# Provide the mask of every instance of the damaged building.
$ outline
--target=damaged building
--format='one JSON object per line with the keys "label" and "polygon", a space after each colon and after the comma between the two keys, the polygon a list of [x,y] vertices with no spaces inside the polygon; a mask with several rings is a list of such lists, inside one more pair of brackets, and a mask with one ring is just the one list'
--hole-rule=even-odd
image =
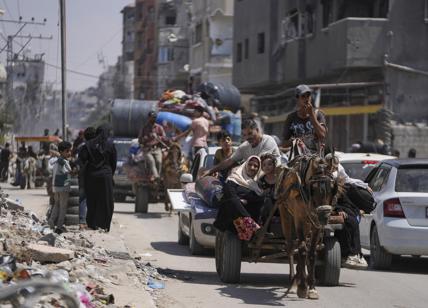
{"label": "damaged building", "polygon": [[428,47],[428,0],[407,1],[401,0],[350,1],[340,0],[289,0],[285,1],[273,0],[261,1],[255,0],[235,1],[234,33],[233,82],[243,93],[254,94],[250,110],[269,117],[265,124],[265,131],[283,137],[285,117],[295,108],[294,87],[302,83],[310,84],[315,90],[314,100],[327,115],[330,140],[339,150],[348,150],[352,143],[380,139],[405,154],[410,147],[416,147],[419,156],[428,156],[428,147],[423,140],[427,135],[428,105],[428,58],[426,54]]}

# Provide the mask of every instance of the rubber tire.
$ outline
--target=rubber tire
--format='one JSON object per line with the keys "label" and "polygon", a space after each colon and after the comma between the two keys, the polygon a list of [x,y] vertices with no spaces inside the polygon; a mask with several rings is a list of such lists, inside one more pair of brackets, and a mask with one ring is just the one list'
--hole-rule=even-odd
{"label": "rubber tire", "polygon": [[242,248],[242,242],[237,237],[237,235],[229,231],[225,231],[223,235],[222,242],[221,240],[222,246],[220,253],[221,253],[220,268],[220,272],[219,276],[221,281],[225,283],[239,283],[240,279],[241,266]]}
{"label": "rubber tire", "polygon": [[192,256],[193,255],[201,255],[205,253],[205,248],[197,242],[194,232],[193,220],[191,219],[190,218],[190,223],[189,232],[190,236],[189,241],[189,250]]}
{"label": "rubber tire", "polygon": [[65,216],[64,224],[68,226],[71,225],[78,225],[79,223],[79,215],[75,215],[67,214]]}
{"label": "rubber tire", "polygon": [[185,246],[189,245],[189,236],[186,235],[182,230],[181,216],[179,212],[178,217],[178,244],[181,245],[185,245]]}
{"label": "rubber tire", "polygon": [[36,178],[34,182],[35,187],[38,188],[43,186],[45,182],[46,181],[42,178]]}
{"label": "rubber tire", "polygon": [[340,245],[338,241],[335,237],[328,237],[324,239],[324,243],[325,247],[319,256],[320,256],[323,263],[315,267],[315,275],[319,283],[320,284],[326,286],[338,286],[339,282],[341,267],[341,252]]}
{"label": "rubber tire", "polygon": [[68,202],[68,207],[70,207],[79,206],[80,204],[79,197],[69,197]]}
{"label": "rubber tire", "polygon": [[216,232],[215,247],[215,261],[216,271],[220,278],[221,272],[222,252],[222,240],[223,232],[221,232],[217,230]]}
{"label": "rubber tire", "polygon": [[[381,245],[379,240],[378,233],[376,226],[374,226],[371,233],[370,240],[370,266],[375,269],[381,270],[385,270],[390,268],[392,263],[392,259],[393,255],[387,252]],[[378,248],[377,250],[375,246],[375,244]]]}
{"label": "rubber tire", "polygon": [[149,199],[149,195],[150,193],[147,187],[139,186],[139,184],[136,188],[135,208],[135,213],[147,213],[148,211]]}
{"label": "rubber tire", "polygon": [[78,178],[76,177],[72,177],[70,180],[70,185],[73,186],[78,186]]}
{"label": "rubber tire", "polygon": [[72,215],[79,215],[79,206],[71,206],[67,208],[67,212],[65,213]]}
{"label": "rubber tire", "polygon": [[79,187],[77,186],[71,186],[69,194],[69,197],[79,197]]}
{"label": "rubber tire", "polygon": [[114,202],[117,202],[122,203],[126,201],[126,196],[127,198],[126,194],[123,194],[118,193],[114,194]]}

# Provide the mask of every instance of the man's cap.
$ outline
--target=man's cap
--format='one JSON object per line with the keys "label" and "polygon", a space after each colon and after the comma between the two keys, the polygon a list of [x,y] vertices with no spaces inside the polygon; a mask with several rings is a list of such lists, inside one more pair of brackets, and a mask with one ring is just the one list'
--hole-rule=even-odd
{"label": "man's cap", "polygon": [[148,117],[157,117],[157,112],[152,110],[152,112],[151,110],[148,114]]}
{"label": "man's cap", "polygon": [[298,97],[306,93],[312,93],[312,91],[310,87],[304,84],[300,84],[302,85],[298,85],[295,90],[296,97]]}

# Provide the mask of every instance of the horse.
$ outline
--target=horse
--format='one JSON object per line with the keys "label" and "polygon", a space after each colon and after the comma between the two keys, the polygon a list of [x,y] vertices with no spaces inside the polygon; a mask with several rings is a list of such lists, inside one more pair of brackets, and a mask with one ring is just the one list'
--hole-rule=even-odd
{"label": "horse", "polygon": [[165,191],[165,210],[170,212],[171,208],[169,205],[170,201],[167,194],[167,189],[181,188],[180,178],[181,174],[185,173],[188,169],[186,165],[182,154],[180,145],[177,143],[173,143],[169,145],[167,153],[163,158],[162,169],[163,186]]}
{"label": "horse", "polygon": [[[297,294],[299,298],[319,299],[319,295],[315,287],[315,265],[317,250],[322,247],[322,239],[324,227],[327,223],[333,207],[342,192],[342,184],[340,179],[334,178],[332,174],[337,166],[338,162],[333,153],[325,158],[318,155],[311,155],[297,156],[289,163],[289,167],[283,169],[277,181],[276,192],[277,205],[279,209],[282,229],[286,244],[290,267],[290,286],[286,292],[286,295],[297,286]],[[297,250],[297,261],[296,274],[294,274],[294,255]]]}

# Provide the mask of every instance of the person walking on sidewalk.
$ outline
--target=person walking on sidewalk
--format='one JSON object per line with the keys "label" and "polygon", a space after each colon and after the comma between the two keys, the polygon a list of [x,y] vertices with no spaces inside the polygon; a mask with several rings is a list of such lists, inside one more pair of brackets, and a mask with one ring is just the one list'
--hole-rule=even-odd
{"label": "person walking on sidewalk", "polygon": [[56,233],[61,233],[66,231],[65,227],[63,226],[67,208],[71,183],[70,178],[71,167],[68,159],[70,158],[72,145],[68,141],[64,141],[58,144],[58,150],[60,155],[54,163],[53,168],[53,188],[54,198],[55,202],[48,222],[50,227],[55,230]]}
{"label": "person walking on sidewalk", "polygon": [[0,180],[3,182],[7,181],[8,176],[9,164],[11,156],[12,156],[11,153],[10,148],[9,150],[10,144],[8,143],[6,143],[4,148],[1,150],[0,159]]}
{"label": "person walking on sidewalk", "polygon": [[97,127],[95,138],[88,141],[81,149],[79,153],[79,157],[81,164],[86,165],[83,176],[84,178],[84,189],[86,197],[87,207],[87,213],[86,218],[87,226],[91,229],[102,229],[109,232],[114,209],[113,188],[113,174],[115,173],[117,161],[117,153],[114,145],[109,138],[110,129],[106,126]]}

